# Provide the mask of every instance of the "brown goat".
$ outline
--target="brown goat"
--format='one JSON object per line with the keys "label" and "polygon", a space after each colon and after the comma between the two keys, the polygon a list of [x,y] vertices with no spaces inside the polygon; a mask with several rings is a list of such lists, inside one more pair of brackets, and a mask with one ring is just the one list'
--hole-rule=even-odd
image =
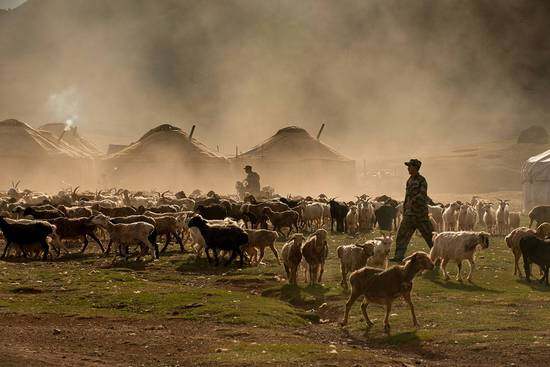
{"label": "brown goat", "polygon": [[385,270],[367,267],[358,270],[352,273],[350,277],[350,281],[352,289],[351,294],[346,304],[345,314],[342,322],[342,326],[347,325],[350,310],[355,301],[362,296],[364,297],[361,307],[362,313],[369,328],[373,325],[367,314],[367,307],[369,303],[381,304],[386,306],[386,313],[384,321],[384,329],[388,334],[390,330],[389,319],[393,302],[401,296],[410,307],[414,326],[419,327],[411,298],[414,277],[420,272],[424,270],[433,270],[434,266],[428,255],[424,252],[415,252],[410,256],[403,260],[406,265],[397,265]]}
{"label": "brown goat", "polygon": [[306,242],[302,246],[301,250],[303,258],[307,262],[309,270],[309,281],[310,285],[321,282],[324,269],[324,264],[328,254],[327,236],[328,234],[326,230],[322,229],[318,229],[314,234],[310,236]]}
{"label": "brown goat", "polygon": [[295,233],[292,237],[290,241],[285,244],[282,249],[281,254],[283,261],[284,266],[289,284],[293,285],[297,285],[297,280],[298,268],[302,259],[301,247],[304,239],[303,235],[300,233]]}
{"label": "brown goat", "polygon": [[293,210],[288,210],[280,212],[274,212],[271,208],[267,207],[263,209],[263,214],[265,214],[274,227],[273,230],[278,232],[284,235],[281,229],[288,226],[289,230],[285,237],[290,236],[293,226],[297,233],[298,229],[299,213]]}

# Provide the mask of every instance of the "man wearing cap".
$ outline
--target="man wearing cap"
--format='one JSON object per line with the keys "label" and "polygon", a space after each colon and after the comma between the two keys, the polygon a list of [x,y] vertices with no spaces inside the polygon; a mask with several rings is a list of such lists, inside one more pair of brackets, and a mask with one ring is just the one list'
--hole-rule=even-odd
{"label": "man wearing cap", "polygon": [[247,174],[246,178],[244,180],[244,186],[245,190],[251,194],[256,196],[260,194],[261,187],[260,186],[260,177],[257,172],[252,171],[252,167],[250,165],[246,165],[244,169],[246,174]]}
{"label": "man wearing cap", "polygon": [[427,193],[428,186],[426,179],[418,173],[422,163],[416,159],[412,159],[404,164],[408,167],[409,177],[406,186],[406,194],[403,206],[403,218],[398,231],[396,239],[396,247],[395,256],[391,261],[396,262],[400,262],[404,259],[407,247],[415,231],[418,230],[430,248],[433,246],[432,237],[433,227],[429,219],[428,212],[428,203],[432,202]]}

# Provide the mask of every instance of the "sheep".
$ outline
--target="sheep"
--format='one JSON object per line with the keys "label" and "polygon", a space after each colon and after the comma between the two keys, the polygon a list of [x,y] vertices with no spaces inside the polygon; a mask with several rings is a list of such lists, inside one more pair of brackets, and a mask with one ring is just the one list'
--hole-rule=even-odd
{"label": "sheep", "polygon": [[282,247],[281,255],[288,280],[290,285],[296,285],[297,283],[298,268],[302,259],[302,254],[301,249],[304,238],[303,234],[299,233],[295,233],[287,243]]}
{"label": "sheep", "polygon": [[263,210],[263,214],[266,215],[273,226],[274,231],[276,231],[284,235],[282,232],[282,228],[286,227],[290,229],[289,230],[285,237],[289,236],[293,228],[294,228],[297,233],[298,229],[298,225],[299,215],[296,211],[292,210],[288,210],[281,212],[275,212],[269,207],[265,207]]}
{"label": "sheep", "polygon": [[443,227],[444,231],[455,231],[457,228],[457,220],[458,218],[457,213],[460,209],[460,204],[459,202],[456,202],[452,203],[444,210],[443,215]]}
{"label": "sheep", "polygon": [[59,205],[57,209],[59,209],[63,214],[65,216],[69,218],[77,218],[90,217],[93,215],[92,210],[86,207],[68,207],[63,205]]}
{"label": "sheep", "polygon": [[519,265],[519,261],[522,255],[520,245],[520,240],[525,237],[531,235],[536,235],[538,231],[525,227],[520,227],[515,229],[509,234],[505,238],[506,245],[510,248],[514,256],[514,265],[515,263],[514,271],[514,275],[518,275],[521,279],[522,275]]}
{"label": "sheep", "polygon": [[498,199],[499,203],[495,214],[496,218],[496,233],[499,235],[505,235],[509,228],[509,206],[508,204],[509,200],[504,200]]}
{"label": "sheep", "polygon": [[475,268],[474,255],[477,247],[479,244],[483,250],[489,247],[489,233],[485,232],[473,232],[462,231],[458,232],[445,232],[434,234],[433,240],[434,244],[430,253],[430,258],[433,262],[441,258],[441,269],[447,281],[449,278],[446,268],[449,261],[453,260],[457,263],[458,269],[457,280],[462,281],[461,269],[463,260],[467,260],[470,264],[470,271],[467,277],[468,281],[472,282],[472,274]]}
{"label": "sheep", "polygon": [[91,222],[107,230],[109,234],[109,242],[107,252],[108,253],[112,243],[117,243],[119,246],[119,252],[127,261],[128,257],[128,246],[134,244],[139,244],[141,248],[141,252],[138,256],[138,259],[145,254],[147,247],[150,251],[152,256],[158,259],[158,250],[156,247],[156,243],[152,243],[150,239],[155,230],[155,226],[149,223],[142,221],[130,223],[114,223],[106,216],[102,214],[98,214],[92,218]]}
{"label": "sheep", "polygon": [[271,249],[276,259],[278,264],[280,264],[279,254],[274,246],[275,242],[278,237],[278,233],[275,231],[260,229],[256,230],[252,229],[245,230],[248,235],[248,248],[251,249],[255,248],[259,249],[260,253],[259,258],[256,258],[257,254],[254,255],[253,261],[257,264],[261,262],[264,256],[265,248],[268,247]]}
{"label": "sheep", "polygon": [[319,229],[311,235],[301,248],[303,259],[307,262],[309,270],[309,280],[311,286],[322,281],[322,277],[324,270],[324,264],[328,254],[327,231],[323,229]]}
{"label": "sheep", "polygon": [[209,224],[202,216],[198,215],[190,219],[187,227],[197,227],[200,231],[204,239],[206,256],[209,262],[211,262],[209,251],[211,249],[213,250],[216,266],[219,265],[218,254],[218,250],[232,251],[232,253],[225,265],[229,265],[238,254],[240,258],[240,267],[242,267],[244,258],[242,247],[248,243],[248,234],[241,228],[235,225],[226,225],[222,226]]}
{"label": "sheep", "polygon": [[373,267],[385,269],[388,267],[388,261],[392,243],[393,239],[391,234],[387,235],[384,232],[382,237],[367,241],[367,244],[371,244],[373,248],[373,255],[368,259],[367,264],[368,266]]}
{"label": "sheep", "polygon": [[340,261],[340,265],[342,277],[341,285],[344,289],[348,289],[348,282],[347,275],[352,272],[366,266],[368,258],[374,254],[374,245],[370,242],[365,244],[342,245],[337,248],[337,254]]}
{"label": "sheep", "polygon": [[351,293],[346,303],[344,318],[340,325],[344,326],[347,325],[350,310],[356,300],[362,296],[364,297],[361,307],[362,312],[369,329],[373,324],[367,313],[367,307],[370,302],[387,306],[384,322],[384,331],[389,334],[390,330],[389,319],[393,302],[399,297],[402,297],[409,306],[411,311],[413,323],[415,327],[419,327],[411,297],[411,293],[413,286],[413,279],[420,272],[426,270],[433,270],[434,265],[428,254],[421,252],[415,252],[410,256],[403,260],[405,265],[397,265],[385,270],[368,267],[361,268],[350,275]]}
{"label": "sheep", "polygon": [[486,204],[484,208],[483,221],[485,225],[486,229],[487,232],[491,234],[495,234],[496,220],[496,214],[493,208],[492,207],[493,204],[489,203],[487,204]]}
{"label": "sheep", "polygon": [[17,244],[22,247],[34,244],[39,243],[43,252],[43,260],[47,259],[49,251],[48,237],[52,238],[55,233],[55,226],[47,222],[41,221],[12,221],[8,222],[2,217],[0,217],[0,229],[5,237],[6,244],[1,258],[5,258],[11,244]]}
{"label": "sheep", "polygon": [[535,207],[530,211],[528,215],[530,219],[530,221],[529,228],[531,228],[535,222],[536,226],[537,226],[545,222],[550,222],[550,205],[542,205],[544,206],[539,206]]}
{"label": "sheep", "polygon": [[90,218],[86,217],[82,218],[71,218],[59,217],[61,218],[49,219],[48,222],[56,226],[56,233],[54,237],[54,242],[58,248],[64,248],[60,241],[71,239],[82,239],[84,244],[80,252],[83,253],[88,245],[88,236],[92,238],[100,247],[102,254],[105,250],[100,240],[96,237],[95,230],[97,229],[97,225],[93,224]]}
{"label": "sheep", "polygon": [[345,219],[346,225],[346,230],[348,234],[354,234],[357,232],[359,225],[358,210],[357,206],[354,205],[350,207]]}
{"label": "sheep", "polygon": [[541,239],[533,235],[528,235],[520,240],[520,248],[522,253],[524,264],[524,269],[527,282],[530,282],[531,272],[531,263],[537,264],[541,269],[543,273],[543,277],[540,279],[540,283],[544,283],[547,287],[549,284],[550,252],[550,240],[545,239]]}
{"label": "sheep", "polygon": [[520,227],[521,220],[521,216],[520,212],[510,212],[509,215],[509,229],[512,230],[513,230]]}

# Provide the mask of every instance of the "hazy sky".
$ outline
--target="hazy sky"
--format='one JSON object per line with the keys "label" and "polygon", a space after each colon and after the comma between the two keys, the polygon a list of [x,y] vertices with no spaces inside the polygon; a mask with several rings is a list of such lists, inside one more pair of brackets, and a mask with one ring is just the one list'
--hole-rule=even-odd
{"label": "hazy sky", "polygon": [[0,0],[0,8],[5,9],[10,8],[14,8],[26,1],[24,0]]}

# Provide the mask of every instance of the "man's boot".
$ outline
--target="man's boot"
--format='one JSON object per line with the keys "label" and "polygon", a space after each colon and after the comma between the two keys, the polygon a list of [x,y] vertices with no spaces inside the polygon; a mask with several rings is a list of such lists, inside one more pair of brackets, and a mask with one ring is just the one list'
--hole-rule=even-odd
{"label": "man's boot", "polygon": [[397,263],[401,263],[405,257],[406,250],[406,246],[405,248],[401,248],[397,247],[395,253],[394,257],[388,260],[391,262]]}

